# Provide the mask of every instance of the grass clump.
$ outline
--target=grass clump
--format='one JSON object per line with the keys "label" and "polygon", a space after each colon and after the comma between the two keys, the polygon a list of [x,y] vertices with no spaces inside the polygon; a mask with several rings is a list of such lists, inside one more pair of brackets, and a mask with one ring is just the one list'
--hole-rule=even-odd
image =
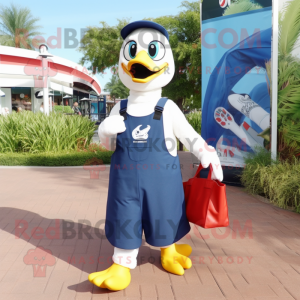
{"label": "grass clump", "polygon": [[54,106],[53,107],[54,112],[59,113],[63,113],[74,114],[74,113],[73,109],[69,106],[56,105]]}
{"label": "grass clump", "polygon": [[21,113],[13,113],[4,117],[0,117],[0,153],[26,152],[31,153],[54,152],[77,150],[79,142],[89,146],[96,128],[95,123],[90,121],[88,118],[76,115],[68,115],[52,113],[48,116],[41,113],[36,113],[25,111]]}
{"label": "grass clump", "polygon": [[54,152],[30,153],[0,153],[0,165],[5,166],[49,166],[53,167],[62,166],[81,166],[85,165],[90,161],[97,160],[101,160],[105,164],[110,164],[111,158],[113,152],[109,151],[84,151],[73,150],[69,151]]}
{"label": "grass clump", "polygon": [[279,207],[284,208],[290,207],[299,213],[300,213],[300,161],[294,157],[293,161],[289,160],[283,161],[276,161],[272,160],[270,152],[266,152],[263,148],[255,154],[250,154],[245,160],[246,166],[241,177],[241,180],[246,189],[249,193],[261,195],[269,199],[273,203]]}

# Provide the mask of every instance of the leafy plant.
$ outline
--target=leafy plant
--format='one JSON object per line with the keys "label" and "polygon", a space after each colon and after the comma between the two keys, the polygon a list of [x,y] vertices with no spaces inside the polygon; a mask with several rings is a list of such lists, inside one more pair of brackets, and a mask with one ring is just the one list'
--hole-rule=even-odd
{"label": "leafy plant", "polygon": [[300,161],[295,159],[293,163],[287,161],[274,165],[266,167],[261,173],[261,180],[260,180],[264,187],[264,192],[268,197],[271,201],[280,207],[284,208],[291,207],[300,213]]}
{"label": "leafy plant", "polygon": [[226,8],[223,15],[225,16],[240,13],[255,10],[263,8],[262,6],[256,3],[254,3],[250,0],[235,0],[237,1],[232,1],[231,5]]}
{"label": "leafy plant", "polygon": [[54,106],[53,107],[54,112],[59,113],[63,113],[74,114],[74,113],[73,109],[69,106],[56,105]]}
{"label": "leafy plant", "polygon": [[300,213],[300,161],[295,159],[292,161],[272,161],[270,153],[263,150],[263,149],[256,154],[249,155],[245,160],[246,166],[241,177],[241,180],[247,191],[252,194],[258,194],[267,197],[272,202],[278,206],[284,208],[291,207]]}
{"label": "leafy plant", "polygon": [[297,42],[299,38],[300,34],[300,21],[299,17],[300,11],[300,5],[299,1],[295,0],[290,0],[284,4],[279,16],[279,59],[286,58],[290,58],[292,51],[296,49],[298,46]]}
{"label": "leafy plant", "polygon": [[83,147],[83,145],[79,146],[77,149],[77,151],[92,152],[96,152],[94,153],[99,152],[108,151],[105,147],[100,144],[96,143],[92,143],[87,146],[88,147]]}
{"label": "leafy plant", "polygon": [[202,112],[200,111],[195,111],[197,112],[192,112],[186,115],[186,118],[190,124],[194,129],[197,133],[201,134],[201,130]]}
{"label": "leafy plant", "polygon": [[40,113],[36,114],[26,111],[19,113],[12,113],[5,117],[0,117],[0,152],[29,152],[33,153],[46,152],[57,152],[65,150],[77,150],[78,140],[84,140],[87,147],[90,143],[94,134],[95,124],[87,118],[76,115],[67,115],[52,113],[48,116]]}
{"label": "leafy plant", "polygon": [[94,160],[101,160],[105,164],[110,164],[111,158],[113,151],[83,151],[71,150],[69,151],[51,152],[29,153],[0,153],[0,165],[5,166],[81,166],[86,165],[89,161]]}
{"label": "leafy plant", "polygon": [[287,161],[275,160],[277,161],[272,160],[270,152],[267,152],[262,148],[258,149],[256,153],[250,153],[245,160],[246,166],[241,177],[241,182],[249,193],[261,195],[267,197],[272,202],[278,206],[284,208],[291,207],[300,213],[300,161],[295,159],[294,157]]}
{"label": "leafy plant", "polygon": [[264,187],[261,181],[261,172],[263,172],[264,168],[271,165],[273,163],[277,163],[272,160],[271,153],[266,151],[262,148],[257,149],[255,153],[249,153],[245,159],[245,167],[241,176],[241,182],[245,187],[247,192],[253,194],[257,194],[264,195]]}
{"label": "leafy plant", "polygon": [[299,157],[300,155],[300,120],[296,121],[296,122],[291,119],[285,118],[281,120],[282,124],[279,128],[278,133],[278,145],[279,159],[283,161],[287,160],[288,161],[293,161],[295,157]]}
{"label": "leafy plant", "polygon": [[270,165],[278,163],[278,161],[272,159],[271,155],[272,154],[264,149],[265,148],[260,147],[255,149],[257,151],[248,153],[248,154],[244,160],[246,166],[253,165],[258,166],[256,165],[263,166],[270,166]]}
{"label": "leafy plant", "polygon": [[105,90],[107,90],[109,91],[112,98],[119,98],[123,99],[128,97],[129,93],[129,89],[126,87],[124,85],[121,81],[118,75],[113,75],[111,78],[110,82],[108,82],[105,86]]}
{"label": "leafy plant", "polygon": [[151,20],[164,26],[169,33],[170,39],[169,37],[170,43],[173,53],[175,65],[175,73],[171,82],[163,88],[163,96],[173,99],[181,109],[183,109],[183,105],[195,108],[201,108],[201,51],[200,28],[200,7],[198,1],[183,1],[181,4],[181,10],[179,14],[174,16],[164,16],[157,18]]}
{"label": "leafy plant", "polygon": [[115,26],[109,26],[106,22],[100,21],[100,26],[91,26],[87,27],[87,31],[81,41],[82,46],[78,49],[83,55],[80,62],[83,65],[90,63],[89,69],[93,70],[94,74],[95,72],[102,73],[108,68],[112,68],[112,70],[115,70],[119,60],[119,55],[123,40],[120,34],[122,28],[129,23],[129,19],[121,19],[123,20],[118,20],[118,24]]}
{"label": "leafy plant", "polygon": [[246,166],[245,167],[241,176],[241,182],[245,187],[247,192],[251,193],[252,194],[258,194],[263,195],[263,188],[261,185],[260,177],[260,173],[261,169],[265,166],[271,165],[272,161],[271,154],[270,152],[267,152],[263,149],[257,149],[256,153],[248,153],[248,156],[246,157],[244,161]]}
{"label": "leafy plant", "polygon": [[[279,17],[279,49],[278,84],[278,151],[281,160],[293,160],[293,156],[298,156],[300,152],[300,60],[296,57],[293,56],[292,52],[299,46],[297,42],[300,37],[300,2],[297,0],[291,0],[284,5]],[[271,62],[267,62],[266,66],[268,77],[270,81],[270,96],[272,91],[271,70]]]}
{"label": "leafy plant", "polygon": [[[201,53],[200,30],[200,10],[199,1],[183,1],[181,5],[181,12],[174,16],[169,15],[149,20],[159,23],[167,29],[170,37],[170,43],[173,51],[175,66],[175,74],[172,80],[167,86],[163,88],[163,96],[173,99],[182,110],[185,101],[193,101],[193,107],[201,107]],[[89,69],[102,73],[107,67],[114,71],[117,67],[119,59],[119,55],[123,40],[120,34],[121,29],[129,23],[129,19],[118,20],[117,26],[110,26],[104,22],[100,22],[100,27],[89,27],[82,40],[80,51],[84,54],[81,60],[81,64],[90,63]]]}
{"label": "leafy plant", "polygon": [[13,4],[10,5],[6,7],[1,5],[0,10],[0,44],[5,46],[9,46],[13,47],[30,49],[37,48],[42,41],[33,38],[43,33],[37,31],[42,27],[37,25],[39,18],[34,18],[28,8],[20,8]]}

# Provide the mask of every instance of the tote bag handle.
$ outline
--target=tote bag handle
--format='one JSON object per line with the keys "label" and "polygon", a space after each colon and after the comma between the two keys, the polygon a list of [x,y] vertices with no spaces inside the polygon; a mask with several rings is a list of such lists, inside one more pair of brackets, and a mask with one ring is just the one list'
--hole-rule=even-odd
{"label": "tote bag handle", "polygon": [[[201,173],[200,172],[203,168],[204,167],[200,164],[202,163],[200,163],[198,168],[195,174],[194,178],[199,177],[197,176]],[[209,173],[207,179],[210,180],[211,180],[212,173],[213,169],[211,163],[209,167],[210,168]]]}

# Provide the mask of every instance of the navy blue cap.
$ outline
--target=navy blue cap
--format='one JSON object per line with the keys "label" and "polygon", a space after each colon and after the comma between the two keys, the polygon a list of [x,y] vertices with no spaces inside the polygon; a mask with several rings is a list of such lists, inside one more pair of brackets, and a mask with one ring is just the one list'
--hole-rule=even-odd
{"label": "navy blue cap", "polygon": [[121,35],[124,40],[125,40],[127,36],[135,30],[137,29],[144,28],[150,28],[155,29],[162,33],[169,41],[169,35],[167,31],[164,27],[157,23],[150,21],[143,20],[141,21],[137,21],[130,23],[124,27],[121,31]]}

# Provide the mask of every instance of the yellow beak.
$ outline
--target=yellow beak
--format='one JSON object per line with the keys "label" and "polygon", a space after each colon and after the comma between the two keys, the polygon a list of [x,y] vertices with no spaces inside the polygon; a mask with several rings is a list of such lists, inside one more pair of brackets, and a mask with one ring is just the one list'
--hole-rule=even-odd
{"label": "yellow beak", "polygon": [[168,66],[168,63],[166,62],[159,66],[155,64],[155,63],[149,56],[145,50],[143,50],[139,52],[135,58],[129,61],[127,67],[123,62],[121,65],[125,73],[126,73],[130,76],[131,76],[133,82],[142,83],[146,83],[152,80],[162,74]]}

